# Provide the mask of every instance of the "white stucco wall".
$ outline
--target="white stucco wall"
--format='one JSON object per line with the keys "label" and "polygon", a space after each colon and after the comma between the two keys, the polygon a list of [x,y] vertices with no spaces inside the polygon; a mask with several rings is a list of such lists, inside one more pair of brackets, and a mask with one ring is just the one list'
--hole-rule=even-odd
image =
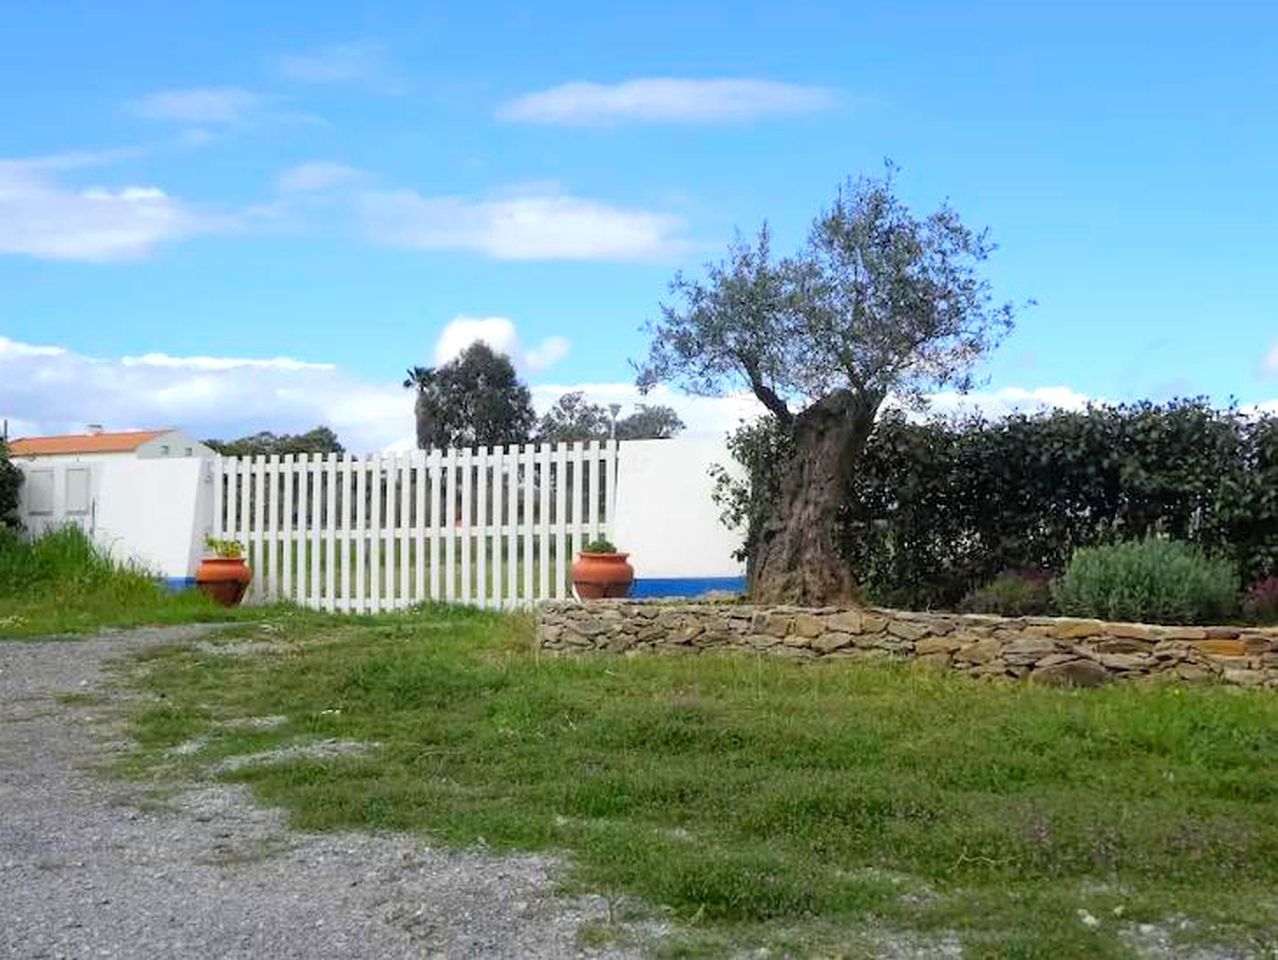
{"label": "white stucco wall", "polygon": [[[130,457],[118,457],[72,463],[49,458],[16,462],[28,479],[23,484],[19,514],[25,527],[33,536],[61,523],[76,522],[119,559],[136,561],[166,579],[191,578],[202,554],[204,536],[212,529],[212,489],[210,461],[201,458],[137,459]],[[77,502],[86,471],[88,502]]]}
{"label": "white stucco wall", "polygon": [[13,457],[11,461],[20,466],[38,467],[58,464],[79,463],[97,463],[107,461],[130,460],[136,459],[135,451],[124,451],[121,452],[61,454],[44,454],[37,456]]}
{"label": "white stucco wall", "polygon": [[709,471],[712,463],[737,468],[721,440],[674,439],[621,442],[619,446],[617,496],[613,535],[618,548],[630,552],[637,578],[710,578],[743,576],[745,566],[731,557],[742,541],[739,533],[727,529],[719,520],[720,509],[711,499],[713,484]]}

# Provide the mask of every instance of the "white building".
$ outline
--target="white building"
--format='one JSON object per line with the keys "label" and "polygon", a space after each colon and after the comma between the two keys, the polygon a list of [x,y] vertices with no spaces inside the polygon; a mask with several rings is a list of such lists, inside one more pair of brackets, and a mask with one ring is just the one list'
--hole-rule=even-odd
{"label": "white building", "polygon": [[97,461],[111,459],[152,459],[178,457],[213,457],[214,451],[182,430],[171,428],[117,432],[107,432],[98,427],[91,427],[88,433],[55,436],[18,438],[9,442],[9,456],[14,461],[39,462],[43,465],[58,463]]}
{"label": "white building", "polygon": [[9,445],[10,459],[25,475],[20,491],[19,518],[32,536],[67,523],[75,523],[119,559],[136,562],[173,583],[188,583],[200,558],[211,515],[211,466],[214,451],[183,431],[171,428],[109,433],[94,427],[86,434],[15,439]]}

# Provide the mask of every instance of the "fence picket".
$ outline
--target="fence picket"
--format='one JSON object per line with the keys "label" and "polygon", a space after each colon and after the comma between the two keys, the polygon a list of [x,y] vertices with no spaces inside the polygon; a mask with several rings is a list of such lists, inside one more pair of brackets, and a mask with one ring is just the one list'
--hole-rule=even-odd
{"label": "fence picket", "polygon": [[322,496],[322,484],[323,474],[322,455],[317,453],[309,461],[307,482],[310,488],[308,521],[310,546],[309,547],[308,605],[317,608],[323,607],[321,550],[321,534],[323,529]]}
{"label": "fence picket", "polygon": [[537,523],[539,534],[539,562],[537,599],[544,601],[549,595],[551,556],[550,549],[552,539],[551,516],[550,511],[551,501],[550,497],[552,484],[551,471],[551,444],[539,444],[538,508]]}
{"label": "fence picket", "polygon": [[504,590],[503,570],[504,532],[503,506],[505,482],[505,447],[494,447],[492,483],[492,513],[490,530],[491,556],[491,581],[492,605],[497,607],[501,606]]}
{"label": "fence picket", "polygon": [[589,539],[594,540],[600,536],[599,524],[601,489],[600,476],[600,464],[601,458],[600,441],[592,440],[589,446],[589,495],[588,507],[589,529]]}
{"label": "fence picket", "polygon": [[507,604],[514,604],[518,598],[518,572],[519,564],[518,541],[518,499],[519,491],[518,446],[511,445],[506,448],[507,484],[507,513],[506,540],[507,586],[505,597]]}
{"label": "fence picket", "polygon": [[336,550],[338,523],[339,519],[337,505],[338,454],[330,452],[325,459],[323,470],[323,477],[326,482],[324,522],[326,568],[324,572],[324,609],[330,612],[336,610],[337,558]]}
{"label": "fence picket", "polygon": [[472,518],[473,496],[473,452],[469,449],[463,449],[460,454],[461,462],[461,493],[458,505],[460,512],[460,521],[459,530],[461,538],[460,545],[461,563],[460,601],[467,604],[473,600],[472,573]]}
{"label": "fence picket", "polygon": [[410,466],[414,480],[415,506],[413,530],[415,535],[414,571],[415,579],[414,603],[422,603],[426,598],[426,571],[427,563],[425,555],[427,520],[427,480],[424,454],[414,451],[410,458]]}
{"label": "fence picket", "polygon": [[431,600],[438,602],[444,598],[443,587],[443,565],[440,561],[441,555],[441,500],[442,478],[441,452],[437,449],[430,452],[429,467],[429,518],[430,532]]}
{"label": "fence picket", "polygon": [[447,466],[444,483],[445,511],[445,545],[443,570],[445,585],[444,598],[449,602],[455,601],[457,594],[457,580],[456,531],[458,520],[457,512],[458,474],[458,449],[449,448]]}
{"label": "fence picket", "polygon": [[487,540],[488,520],[487,516],[488,500],[488,447],[479,447],[475,453],[475,502],[476,506],[475,533],[475,603],[481,607],[486,606],[487,592]]}
{"label": "fence picket", "polygon": [[523,449],[524,486],[522,502],[524,575],[522,599],[526,603],[530,603],[534,600],[535,543],[534,539],[535,523],[534,511],[535,505],[535,446],[527,443]]}
{"label": "fence picket", "polygon": [[222,505],[222,509],[215,510],[213,537],[221,539],[238,539],[236,525],[237,499],[237,473],[234,459],[218,457],[213,466],[215,491],[225,488]]}
{"label": "fence picket", "polygon": [[309,454],[302,453],[297,455],[296,477],[295,549],[296,573],[292,588],[294,601],[300,605],[306,605],[309,600],[308,565],[309,542],[309,509],[310,505],[309,476]]}
{"label": "fence picket", "polygon": [[367,572],[366,518],[368,486],[368,472],[366,463],[359,460],[356,475],[355,514],[355,524],[353,532],[355,539],[355,591],[352,597],[352,612],[365,613],[365,599],[367,595],[366,576]]}
{"label": "fence picket", "polygon": [[287,600],[292,598],[293,548],[293,504],[294,456],[286,453],[281,459],[278,469],[279,475],[277,488],[282,494],[280,500],[281,505],[279,525],[280,532],[277,547],[281,554],[281,562],[276,565],[282,569],[281,578],[276,595]]}
{"label": "fence picket", "polygon": [[224,507],[224,478],[221,469],[221,456],[215,458],[210,466],[213,480],[213,521],[211,535],[217,538],[222,538],[224,524],[222,519]]}
{"label": "fence picket", "polygon": [[382,512],[383,496],[382,467],[383,463],[381,455],[375,454],[368,460],[369,472],[369,530],[368,539],[369,561],[368,579],[369,587],[368,610],[374,613],[381,612],[382,582],[383,565],[382,560]]}
{"label": "fence picket", "polygon": [[562,598],[566,581],[565,560],[568,548],[566,511],[567,497],[567,444],[560,443],[554,446],[554,494],[553,537],[554,557],[550,573],[551,581],[551,589],[550,596],[557,599]]}
{"label": "fence picket", "polygon": [[394,456],[392,469],[396,478],[396,489],[398,497],[398,509],[392,534],[397,545],[393,553],[395,557],[398,582],[393,608],[403,608],[410,605],[409,580],[410,571],[409,562],[410,503],[410,462],[407,454],[400,453]]}
{"label": "fence picket", "polygon": [[253,539],[254,545],[254,560],[253,565],[254,579],[253,583],[255,591],[261,596],[265,596],[265,584],[266,566],[264,558],[264,532],[266,512],[265,503],[266,479],[266,461],[262,459],[254,464],[254,491],[255,495]]}

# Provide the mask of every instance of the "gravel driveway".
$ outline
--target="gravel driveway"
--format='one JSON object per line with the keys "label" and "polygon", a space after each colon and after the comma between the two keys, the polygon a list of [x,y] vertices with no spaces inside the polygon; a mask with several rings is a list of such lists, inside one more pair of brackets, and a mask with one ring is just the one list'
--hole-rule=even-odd
{"label": "gravel driveway", "polygon": [[554,860],[531,856],[507,857],[434,849],[410,837],[354,834],[302,834],[286,830],[279,812],[255,806],[244,788],[208,783],[192,784],[163,804],[147,803],[143,787],[103,777],[92,769],[121,747],[118,705],[63,694],[112,694],[102,683],[104,662],[158,644],[196,640],[208,627],[142,629],[82,641],[0,642],[0,957],[358,958],[622,956],[628,950],[579,950],[576,935],[581,922],[608,918],[604,899],[554,897]]}

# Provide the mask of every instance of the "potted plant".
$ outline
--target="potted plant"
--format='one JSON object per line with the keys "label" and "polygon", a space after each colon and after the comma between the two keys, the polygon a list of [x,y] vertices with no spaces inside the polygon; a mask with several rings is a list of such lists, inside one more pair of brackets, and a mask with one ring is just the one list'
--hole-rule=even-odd
{"label": "potted plant", "polygon": [[606,539],[600,538],[583,545],[572,567],[572,582],[578,596],[582,600],[625,597],[629,595],[634,579],[634,569],[628,561],[628,553],[618,552],[615,546]]}
{"label": "potted plant", "polygon": [[205,546],[215,555],[203,559],[196,571],[196,587],[222,606],[234,606],[241,601],[251,580],[251,573],[243,557],[243,546],[237,541],[205,536]]}

